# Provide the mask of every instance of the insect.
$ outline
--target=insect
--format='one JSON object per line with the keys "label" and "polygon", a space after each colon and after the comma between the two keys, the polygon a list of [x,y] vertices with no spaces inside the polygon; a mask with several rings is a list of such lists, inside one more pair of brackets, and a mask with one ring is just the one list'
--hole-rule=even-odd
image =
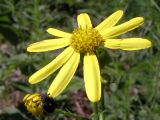
{"label": "insect", "polygon": [[47,94],[43,94],[35,93],[33,94],[27,94],[23,99],[24,104],[28,111],[34,115],[36,116],[44,114],[50,113],[54,111],[56,107],[55,100],[54,102],[53,98],[49,97]]}

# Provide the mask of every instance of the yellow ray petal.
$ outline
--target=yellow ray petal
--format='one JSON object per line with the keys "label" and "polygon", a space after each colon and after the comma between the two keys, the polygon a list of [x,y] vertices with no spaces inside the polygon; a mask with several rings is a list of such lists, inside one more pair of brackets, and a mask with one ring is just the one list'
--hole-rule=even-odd
{"label": "yellow ray petal", "polygon": [[70,38],[72,34],[65,32],[62,31],[54,28],[49,28],[46,30],[49,34],[59,37],[66,38]]}
{"label": "yellow ray petal", "polygon": [[113,26],[119,21],[123,14],[123,11],[122,10],[118,10],[118,11],[113,13],[113,14],[108,17],[97,26],[94,28],[99,31]]}
{"label": "yellow ray petal", "polygon": [[24,96],[26,97],[22,100],[27,101],[28,101],[39,95],[40,94],[36,93],[32,95],[28,94],[27,96]]}
{"label": "yellow ray petal", "polygon": [[73,51],[73,48],[69,47],[67,48],[59,55],[52,61],[47,65],[35,73],[29,78],[29,82],[32,84],[34,84],[41,81],[47,77],[59,68],[70,58],[73,53],[74,49]]}
{"label": "yellow ray petal", "polygon": [[70,39],[68,38],[59,38],[57,39],[53,39],[45,40],[38,42],[32,44],[27,47],[27,51],[30,52],[43,52],[47,51],[54,50],[67,46],[70,44]]}
{"label": "yellow ray petal", "polygon": [[105,29],[101,31],[100,32],[104,38],[109,38],[117,36],[132,30],[138,27],[142,24],[143,24],[144,20],[142,17],[137,17],[135,18],[134,18],[124,23],[117,26],[111,28]]}
{"label": "yellow ray petal", "polygon": [[80,58],[80,54],[76,52],[73,53],[73,54],[67,62],[61,69],[56,77],[52,83],[49,88],[48,93],[50,96],[55,97],[59,95],[65,88],[68,84],[73,76],[78,66]]}
{"label": "yellow ray petal", "polygon": [[105,47],[113,49],[119,49],[131,51],[131,50],[135,50],[144,49],[150,47],[152,44],[149,40],[141,38],[128,38],[124,39],[107,39],[104,44]]}
{"label": "yellow ray petal", "polygon": [[78,14],[77,20],[79,29],[80,28],[84,28],[88,27],[91,28],[92,26],[92,24],[90,18],[87,13],[83,13],[79,15]]}
{"label": "yellow ray petal", "polygon": [[85,55],[84,58],[84,65],[83,70],[84,68],[84,73],[85,87],[87,95],[90,101],[95,102],[99,101],[101,96],[101,88],[100,73],[98,61],[96,55]]}

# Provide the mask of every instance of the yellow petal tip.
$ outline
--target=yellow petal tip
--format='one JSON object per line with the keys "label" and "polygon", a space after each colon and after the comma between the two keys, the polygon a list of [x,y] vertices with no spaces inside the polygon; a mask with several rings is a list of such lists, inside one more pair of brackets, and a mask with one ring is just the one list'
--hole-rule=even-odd
{"label": "yellow petal tip", "polygon": [[30,84],[34,84],[39,83],[31,76],[28,80],[28,81]]}
{"label": "yellow petal tip", "polygon": [[27,52],[31,52],[30,47],[27,47]]}
{"label": "yellow petal tip", "polygon": [[118,10],[117,12],[122,15],[123,15],[124,11],[123,13],[123,10]]}
{"label": "yellow petal tip", "polygon": [[138,21],[142,23],[144,22],[144,18],[142,17],[138,17],[136,18],[137,20]]}
{"label": "yellow petal tip", "polygon": [[34,74],[36,73],[32,74],[28,79],[28,82],[31,84],[39,83],[37,81],[38,79],[36,75]]}
{"label": "yellow petal tip", "polygon": [[53,28],[49,28],[46,30],[49,34],[50,32],[52,29]]}
{"label": "yellow petal tip", "polygon": [[38,81],[37,83],[34,75],[31,75],[28,80],[29,83],[32,84],[38,83]]}
{"label": "yellow petal tip", "polygon": [[141,41],[142,42],[138,44],[140,45],[141,43],[142,49],[148,48],[152,46],[152,42],[147,39],[143,39],[142,37]]}
{"label": "yellow petal tip", "polygon": [[148,48],[152,46],[152,42],[148,40],[146,40],[146,47]]}
{"label": "yellow petal tip", "polygon": [[33,80],[32,80],[30,77],[28,81],[30,84],[34,84]]}

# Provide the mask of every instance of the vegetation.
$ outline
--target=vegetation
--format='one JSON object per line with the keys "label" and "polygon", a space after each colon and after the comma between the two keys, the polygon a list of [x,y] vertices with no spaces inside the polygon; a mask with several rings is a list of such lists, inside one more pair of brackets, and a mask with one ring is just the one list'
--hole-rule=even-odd
{"label": "vegetation", "polygon": [[104,105],[102,101],[98,102],[100,116],[102,114],[106,116],[106,120],[160,120],[160,39],[160,4],[159,0],[92,0],[15,0],[1,0],[0,3],[0,78],[0,119],[3,120],[54,120],[66,120],[83,119],[83,117],[90,119],[94,116],[93,105],[88,100],[85,94],[82,67],[82,63],[79,67],[77,72],[69,85],[62,94],[55,99],[57,106],[57,110],[53,113],[36,117],[28,113],[25,109],[22,102],[23,96],[29,93],[33,93],[37,92],[46,93],[49,86],[57,73],[57,71],[45,80],[35,85],[30,85],[27,80],[28,80],[29,76],[51,61],[61,50],[42,53],[28,53],[26,50],[27,46],[32,43],[38,41],[48,38],[53,38],[53,36],[49,35],[45,30],[50,27],[58,28],[59,29],[70,32],[76,25],[76,17],[79,13],[86,12],[90,15],[95,26],[112,13],[120,9],[124,11],[124,16],[119,23],[126,21],[134,17],[141,16],[145,18],[145,23],[140,27],[124,35],[120,36],[121,38],[130,37],[139,37],[146,38],[152,41],[153,45],[151,48],[143,50],[128,52],[119,50],[101,49],[97,51],[99,55],[99,60],[101,67],[101,71],[103,79],[104,95]]}

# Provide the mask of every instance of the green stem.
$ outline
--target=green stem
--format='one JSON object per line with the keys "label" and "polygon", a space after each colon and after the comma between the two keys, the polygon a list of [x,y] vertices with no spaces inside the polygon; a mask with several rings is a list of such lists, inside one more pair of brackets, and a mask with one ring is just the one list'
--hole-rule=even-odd
{"label": "green stem", "polygon": [[[102,111],[106,110],[105,109],[104,96],[104,86],[102,82],[102,88],[101,92],[102,90],[101,101],[101,105]],[[101,120],[105,120],[105,114],[106,113],[102,112],[101,119]]]}
{"label": "green stem", "polygon": [[56,108],[55,113],[62,114],[69,117],[76,118],[76,120],[89,120],[89,119],[78,115],[70,112],[68,111],[63,111],[59,109],[57,109]]}
{"label": "green stem", "polygon": [[98,105],[96,101],[94,104],[93,102],[95,116],[94,119],[95,120],[99,120],[98,107]]}
{"label": "green stem", "polygon": [[101,90],[102,88],[101,92],[102,90],[101,97],[101,107],[103,111],[105,109],[104,96],[104,87],[102,82],[102,86]]}

